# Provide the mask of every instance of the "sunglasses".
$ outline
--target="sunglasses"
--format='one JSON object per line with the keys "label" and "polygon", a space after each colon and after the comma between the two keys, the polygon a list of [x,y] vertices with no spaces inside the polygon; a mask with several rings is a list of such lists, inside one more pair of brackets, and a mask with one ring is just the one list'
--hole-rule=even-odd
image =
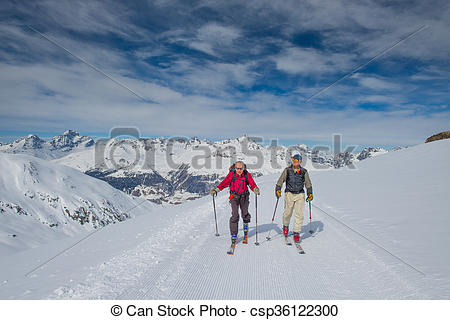
{"label": "sunglasses", "polygon": [[236,167],[236,170],[243,170],[243,167],[238,168],[240,167]]}

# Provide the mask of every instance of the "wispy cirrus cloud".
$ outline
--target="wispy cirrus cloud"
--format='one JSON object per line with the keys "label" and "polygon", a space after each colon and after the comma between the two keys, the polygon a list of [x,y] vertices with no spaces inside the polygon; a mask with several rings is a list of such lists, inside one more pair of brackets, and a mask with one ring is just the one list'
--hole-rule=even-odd
{"label": "wispy cirrus cloud", "polygon": [[282,53],[274,58],[277,68],[282,71],[288,73],[306,75],[332,75],[340,71],[340,72],[347,71],[355,65],[355,56],[351,54],[323,52],[312,48],[303,48],[291,47],[285,49]]}
{"label": "wispy cirrus cloud", "polygon": [[200,27],[197,32],[196,37],[190,41],[188,41],[190,47],[194,49],[199,50],[211,55],[216,55],[218,50],[226,50],[232,47],[234,40],[238,39],[241,35],[240,30],[232,26],[222,26],[216,23],[209,23]]}
{"label": "wispy cirrus cloud", "polygon": [[382,77],[374,75],[365,75],[358,73],[352,77],[358,80],[359,84],[363,87],[374,90],[379,91],[398,91],[402,89],[401,83],[391,80],[387,79],[386,77]]}

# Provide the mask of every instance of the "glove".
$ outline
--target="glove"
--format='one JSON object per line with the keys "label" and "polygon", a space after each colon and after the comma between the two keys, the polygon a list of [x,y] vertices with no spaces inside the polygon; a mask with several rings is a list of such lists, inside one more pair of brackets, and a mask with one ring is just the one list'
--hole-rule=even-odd
{"label": "glove", "polygon": [[308,201],[308,202],[313,200],[313,195],[314,194],[310,193],[307,198],[306,201]]}
{"label": "glove", "polygon": [[212,196],[218,195],[216,194],[221,190],[217,188],[213,189],[211,189],[210,194]]}
{"label": "glove", "polygon": [[276,190],[276,195],[277,199],[281,197],[281,190]]}
{"label": "glove", "polygon": [[253,191],[256,195],[260,195],[260,191],[258,187],[255,187]]}

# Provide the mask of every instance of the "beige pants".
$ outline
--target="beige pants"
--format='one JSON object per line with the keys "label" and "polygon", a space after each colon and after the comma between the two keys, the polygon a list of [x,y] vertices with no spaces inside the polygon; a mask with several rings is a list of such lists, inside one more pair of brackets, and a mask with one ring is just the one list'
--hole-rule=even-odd
{"label": "beige pants", "polygon": [[294,212],[294,224],[293,231],[300,233],[303,221],[303,215],[305,207],[305,193],[293,194],[295,193],[287,192],[285,194],[285,210],[283,216],[283,225],[289,226],[293,210]]}

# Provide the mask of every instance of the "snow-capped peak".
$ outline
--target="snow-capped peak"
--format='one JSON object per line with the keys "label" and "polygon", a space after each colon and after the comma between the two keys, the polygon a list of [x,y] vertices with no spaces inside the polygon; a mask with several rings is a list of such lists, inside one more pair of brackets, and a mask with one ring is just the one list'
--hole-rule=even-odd
{"label": "snow-capped peak", "polygon": [[388,151],[382,148],[376,147],[365,147],[356,157],[356,159],[360,161],[368,158],[371,157],[386,153]]}
{"label": "snow-capped peak", "polygon": [[30,134],[17,140],[12,143],[3,145],[0,146],[0,151],[8,153],[20,153],[27,154],[44,159],[53,159],[62,157],[72,150],[90,147],[94,145],[94,140],[87,136],[80,136],[79,133],[73,130],[67,130],[62,134],[54,137],[48,141],[42,139],[36,135]]}
{"label": "snow-capped peak", "polygon": [[42,148],[42,144],[46,142],[45,141],[41,139],[36,135],[32,134],[30,134],[25,137],[23,137],[13,142],[11,145],[15,145],[21,148],[26,149],[38,149]]}
{"label": "snow-capped peak", "polygon": [[55,136],[50,142],[52,150],[55,149],[63,149],[70,150],[75,147],[82,145],[88,147],[94,144],[94,140],[92,138],[85,136],[80,136],[79,133],[73,130],[67,130],[61,135]]}

